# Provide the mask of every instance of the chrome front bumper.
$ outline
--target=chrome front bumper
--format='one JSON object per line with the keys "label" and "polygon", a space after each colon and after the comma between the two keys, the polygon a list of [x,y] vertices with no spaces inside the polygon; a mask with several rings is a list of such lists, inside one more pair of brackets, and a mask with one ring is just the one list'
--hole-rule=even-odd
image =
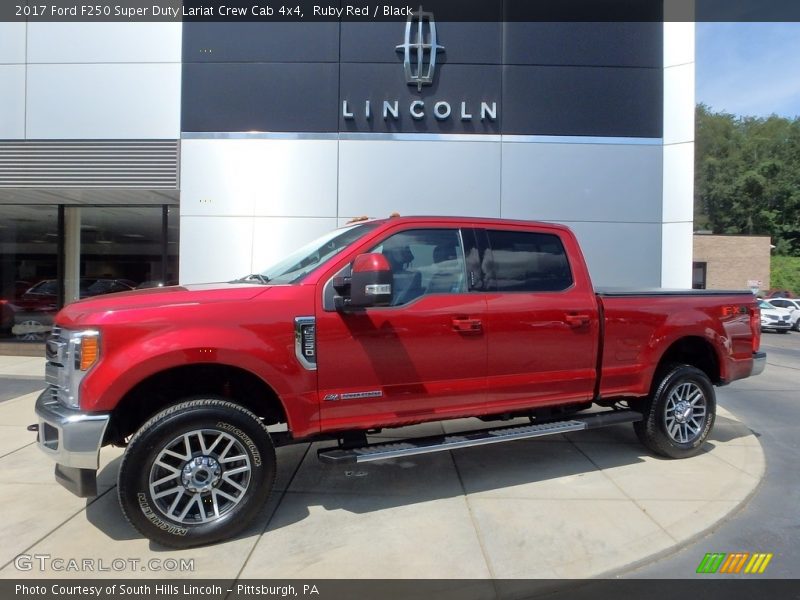
{"label": "chrome front bumper", "polygon": [[86,413],[65,407],[54,397],[53,390],[49,387],[38,397],[35,408],[38,419],[38,444],[42,451],[49,456],[59,465],[71,468],[97,470],[99,466],[99,452],[110,416],[108,413]]}
{"label": "chrome front bumper", "polygon": [[751,372],[751,376],[759,375],[763,372],[766,365],[766,360],[767,356],[766,352],[759,351],[753,353],[753,364]]}

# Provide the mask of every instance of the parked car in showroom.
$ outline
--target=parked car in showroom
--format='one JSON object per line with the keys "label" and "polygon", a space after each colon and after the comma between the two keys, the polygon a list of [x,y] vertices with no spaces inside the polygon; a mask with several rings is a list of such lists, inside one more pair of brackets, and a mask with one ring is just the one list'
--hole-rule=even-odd
{"label": "parked car in showroom", "polygon": [[[36,283],[11,303],[11,308],[13,312],[13,326],[10,331],[19,341],[43,341],[45,336],[52,329],[53,318],[57,311],[58,283],[56,279],[48,279]],[[79,283],[79,294],[81,299],[106,294],[124,291],[129,291],[135,289],[135,282],[124,279],[112,279],[80,278]]]}
{"label": "parked car in showroom", "polygon": [[790,310],[782,308],[777,308],[768,302],[760,299],[758,303],[760,310],[760,322],[762,331],[768,331],[770,330],[782,333],[787,333],[792,327]]}
{"label": "parked car in showroom", "polygon": [[800,300],[788,298],[773,298],[768,300],[768,303],[777,308],[781,308],[790,311],[790,320],[793,330],[800,331]]}

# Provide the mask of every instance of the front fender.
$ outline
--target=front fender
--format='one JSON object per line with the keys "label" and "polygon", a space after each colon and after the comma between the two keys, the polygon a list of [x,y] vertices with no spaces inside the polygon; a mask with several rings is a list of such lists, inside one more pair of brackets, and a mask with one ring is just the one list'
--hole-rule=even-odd
{"label": "front fender", "polygon": [[279,328],[271,327],[269,332],[252,328],[237,328],[199,325],[191,328],[182,327],[169,330],[161,328],[139,337],[126,336],[124,332],[109,331],[109,335],[103,338],[103,350],[101,359],[87,375],[81,387],[81,408],[86,411],[112,411],[123,397],[137,385],[152,376],[175,367],[200,364],[216,364],[240,368],[253,374],[274,390],[283,406],[291,430],[297,432],[307,430],[318,413],[316,397],[316,372],[303,369],[295,357],[293,330],[288,326],[284,332]]}

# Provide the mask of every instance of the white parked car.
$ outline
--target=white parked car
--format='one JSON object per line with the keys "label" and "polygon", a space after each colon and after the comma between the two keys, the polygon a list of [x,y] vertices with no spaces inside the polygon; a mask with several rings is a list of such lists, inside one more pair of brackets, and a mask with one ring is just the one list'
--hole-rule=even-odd
{"label": "white parked car", "polygon": [[788,332],[792,327],[790,311],[784,308],[777,308],[768,302],[763,300],[759,300],[758,305],[760,309],[761,317],[760,323],[762,331],[769,330],[773,330],[782,333]]}
{"label": "white parked car", "polygon": [[800,331],[800,300],[789,298],[772,298],[766,301],[774,307],[786,309],[790,311],[790,319],[792,327],[795,331]]}

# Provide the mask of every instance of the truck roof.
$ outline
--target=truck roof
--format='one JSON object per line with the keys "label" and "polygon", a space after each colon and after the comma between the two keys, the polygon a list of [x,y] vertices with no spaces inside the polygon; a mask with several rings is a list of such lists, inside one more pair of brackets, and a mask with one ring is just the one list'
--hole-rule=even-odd
{"label": "truck roof", "polygon": [[488,217],[467,217],[436,215],[410,215],[366,220],[360,222],[365,222],[382,224],[387,223],[442,223],[458,225],[473,225],[477,226],[496,225],[512,225],[535,226],[546,227],[568,231],[568,227],[564,225],[556,223],[516,219],[508,219]]}

